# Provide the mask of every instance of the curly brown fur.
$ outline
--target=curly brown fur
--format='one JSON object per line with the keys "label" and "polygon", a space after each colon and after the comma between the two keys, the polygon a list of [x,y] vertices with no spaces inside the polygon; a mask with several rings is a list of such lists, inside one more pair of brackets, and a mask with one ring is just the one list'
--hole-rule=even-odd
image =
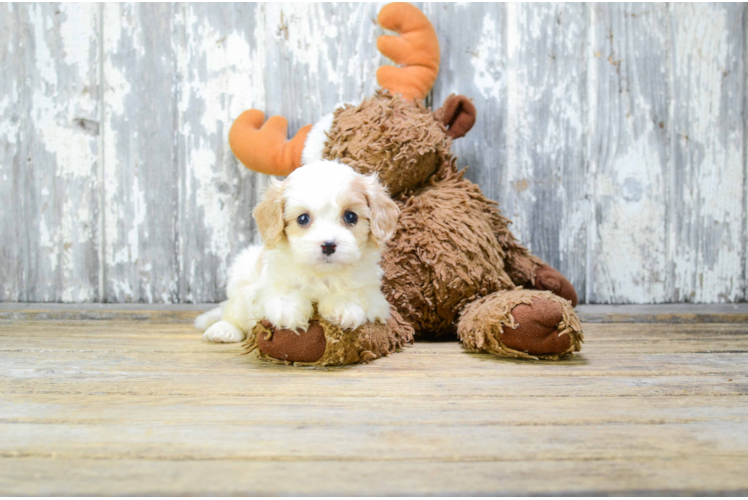
{"label": "curly brown fur", "polygon": [[[518,287],[549,289],[535,273],[547,265],[521,245],[509,230],[510,221],[500,213],[497,203],[486,199],[476,185],[463,178],[463,172],[457,172],[455,157],[450,153],[451,141],[448,128],[459,116],[448,119],[451,101],[468,104],[463,96],[450,96],[444,107],[433,113],[420,102],[406,101],[385,91],[380,91],[357,106],[348,105],[336,110],[323,154],[326,159],[336,159],[363,173],[376,172],[398,202],[401,214],[395,234],[385,249],[382,262],[384,273],[383,288],[389,300],[418,335],[438,335],[454,333],[460,309],[470,310],[476,300],[484,300],[483,304],[494,304],[496,291],[512,292]],[[493,332],[497,334],[496,348],[490,351],[502,356],[519,357],[533,355],[512,348],[510,335]],[[564,352],[578,348],[582,330],[572,330],[575,339],[557,349]],[[567,303],[562,310],[569,321],[579,322]],[[492,315],[487,315],[480,328],[495,328]],[[540,354],[548,360],[561,354]],[[521,328],[513,331],[515,338],[523,332]],[[523,291],[520,296],[529,297],[528,293],[546,293]],[[451,115],[459,115],[458,105]],[[552,285],[558,281],[544,280]]]}
{"label": "curly brown fur", "polygon": [[[442,121],[443,107],[432,113],[422,102],[405,100],[384,90],[379,90],[373,97],[366,99],[357,106],[347,105],[335,111],[333,125],[329,133],[323,155],[327,159],[336,159],[350,165],[362,173],[377,172],[392,195],[403,199],[411,196],[416,189],[438,170],[432,182],[452,175],[456,170],[454,157],[450,152],[451,140]],[[512,223],[497,211],[492,220],[495,234],[505,254],[505,268],[515,285],[534,285],[534,268],[543,263],[518,242],[507,226]],[[450,95],[448,102],[456,96]]]}
{"label": "curly brown fur", "polygon": [[[460,317],[457,330],[460,339],[468,350],[489,352],[502,357],[554,360],[580,350],[583,337],[581,325],[569,302],[547,291],[543,291],[517,289],[506,291],[500,291],[475,301],[466,306]],[[539,354],[511,348],[502,339],[502,334],[507,327],[513,329],[519,326],[513,315],[513,310],[521,304],[530,305],[537,299],[553,302],[560,307],[559,321],[553,330],[556,336],[568,335],[570,339],[567,348],[562,352],[551,354]]]}
{"label": "curly brown fur", "polygon": [[273,334],[273,327],[268,324],[258,323],[249,334],[243,345],[247,354],[256,350],[259,358],[269,361],[300,366],[334,366],[368,362],[393,353],[398,349],[413,342],[414,331],[393,308],[391,316],[386,324],[372,323],[367,323],[355,330],[343,330],[336,325],[331,324],[315,312],[311,322],[319,323],[324,333],[326,344],[323,356],[314,362],[301,362],[288,359],[281,359],[275,358],[261,351],[258,341],[261,335],[269,339]]}
{"label": "curly brown fur", "polygon": [[476,185],[462,177],[462,173],[456,173],[441,181],[434,182],[416,193],[400,206],[401,212],[398,226],[383,255],[382,266],[384,273],[383,289],[389,300],[418,333],[452,333],[458,311],[465,305],[475,299],[501,289],[511,289],[515,287],[503,268],[505,255],[495,239],[493,229],[500,217],[494,203],[486,199]]}
{"label": "curly brown fur", "polygon": [[351,166],[359,172],[366,174],[376,172],[389,189],[391,195],[396,196],[407,188],[417,186],[438,171],[452,169],[453,158],[450,152],[451,140],[446,133],[446,129],[420,101],[409,101],[380,89],[373,97],[365,99],[359,106],[345,105],[335,111],[333,124],[322,157],[326,159],[336,159]]}

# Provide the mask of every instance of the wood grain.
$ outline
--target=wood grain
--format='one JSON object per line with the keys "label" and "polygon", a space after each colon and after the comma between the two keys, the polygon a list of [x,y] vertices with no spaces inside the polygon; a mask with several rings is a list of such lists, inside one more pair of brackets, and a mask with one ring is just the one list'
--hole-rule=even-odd
{"label": "wood grain", "polygon": [[240,346],[206,344],[188,322],[198,312],[181,310],[179,316],[155,315],[149,319],[127,320],[113,308],[114,320],[0,319],[0,482],[0,494],[114,495],[135,494],[331,494],[622,494],[746,494],[748,486],[744,471],[748,464],[748,334],[745,323],[676,324],[664,323],[585,323],[586,342],[582,354],[559,362],[526,362],[468,353],[456,342],[421,342],[368,365],[324,369],[292,368],[240,355]]}
{"label": "wood grain", "polygon": [[[0,301],[182,303],[222,301],[227,267],[239,250],[258,238],[250,213],[268,180],[239,166],[227,145],[227,130],[241,111],[253,107],[288,117],[290,134],[346,101],[355,102],[374,92],[376,67],[388,63],[375,49],[376,37],[384,32],[374,22],[382,3],[197,5],[108,5],[58,4],[1,6],[0,18],[0,182]],[[569,277],[586,303],[738,302],[746,299],[748,242],[745,107],[747,37],[744,5],[423,4],[419,4],[436,28],[442,51],[441,73],[427,101],[437,107],[454,91],[474,99],[479,119],[471,132],[454,144],[461,168],[514,220],[513,230],[529,248]]]}
{"label": "wood grain", "polygon": [[587,217],[589,202],[589,174],[585,159],[585,135],[586,65],[587,13],[583,4],[507,4],[508,17],[507,32],[508,56],[507,81],[508,106],[507,113],[507,154],[504,177],[499,194],[505,215],[514,221],[517,237],[534,253],[567,276],[577,290],[580,302],[586,302],[586,263],[577,257],[587,252]]}
{"label": "wood grain", "polygon": [[[506,167],[507,75],[507,18],[506,5],[495,3],[474,4],[434,3],[425,5],[425,12],[437,31],[442,55],[440,72],[432,91],[432,103],[434,108],[439,108],[450,94],[463,94],[473,100],[477,110],[477,121],[465,137],[455,140],[453,150],[459,158],[458,167],[468,167],[467,177],[480,185],[488,197],[499,202],[503,211],[507,201],[501,198],[502,186],[507,182]],[[455,26],[470,26],[470,29],[454,29]]]}
{"label": "wood grain", "polygon": [[51,4],[8,5],[1,6],[0,53],[3,69],[0,79],[0,171],[2,206],[0,212],[0,301],[85,302],[98,300],[98,266],[97,216],[99,211],[97,168],[99,123],[98,74],[98,13],[95,5]]}
{"label": "wood grain", "polygon": [[673,100],[672,158],[674,163],[672,186],[673,262],[673,301],[703,302],[708,295],[719,301],[745,301],[745,275],[739,268],[745,265],[745,187],[746,175],[745,154],[745,118],[739,103],[744,101],[745,87],[744,20],[745,4],[718,4],[707,10],[698,5],[673,5],[673,66],[675,85]]}
{"label": "wood grain", "polygon": [[670,302],[667,272],[670,261],[668,252],[667,175],[669,162],[670,122],[668,105],[672,91],[669,58],[669,10],[666,4],[596,4],[591,9],[592,21],[590,71],[592,80],[589,112],[591,133],[589,151],[594,213],[591,221],[588,262],[589,283],[587,292],[590,301],[608,303],[633,302]]}
{"label": "wood grain", "polygon": [[103,114],[105,207],[104,254],[106,261],[104,302],[177,302],[177,229],[178,175],[174,144],[177,127],[174,94],[176,71],[173,55],[175,6],[168,4],[111,4],[103,6],[103,49],[106,59],[102,70],[104,90]]}
{"label": "wood grain", "polygon": [[224,300],[227,269],[234,256],[255,239],[256,229],[251,213],[264,183],[263,176],[241,166],[232,153],[227,141],[229,126],[239,114],[249,108],[267,109],[266,75],[257,69],[265,67],[264,4],[181,4],[177,7],[175,56],[177,68],[176,96],[178,129],[176,139],[176,159],[178,171],[178,196],[177,257],[178,296],[176,302],[217,302]]}
{"label": "wood grain", "polygon": [[[74,491],[86,495],[101,495],[114,490],[123,495],[192,496],[213,495],[217,496],[242,495],[264,496],[306,494],[316,496],[395,495],[506,495],[593,495],[601,493],[601,479],[608,483],[605,493],[623,495],[745,495],[748,490],[743,479],[746,461],[732,457],[720,457],[697,462],[685,459],[657,460],[633,460],[619,459],[594,461],[595,471],[590,473],[590,462],[585,460],[555,461],[525,461],[453,463],[430,460],[412,463],[364,461],[289,461],[239,460],[206,461],[120,460],[70,460],[52,468],[48,459],[34,458],[0,459],[4,473],[0,478],[0,488],[12,494],[59,495]],[[38,479],[32,483],[20,483],[9,478],[31,476]],[[103,489],[100,481],[106,482],[109,488]],[[539,470],[545,474],[539,479]]]}

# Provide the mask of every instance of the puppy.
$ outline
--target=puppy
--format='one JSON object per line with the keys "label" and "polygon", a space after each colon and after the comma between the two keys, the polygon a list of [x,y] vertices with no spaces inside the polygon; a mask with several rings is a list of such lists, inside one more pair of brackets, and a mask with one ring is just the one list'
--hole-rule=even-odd
{"label": "puppy", "polygon": [[230,267],[227,288],[228,300],[219,308],[199,316],[194,323],[197,328],[205,331],[204,339],[215,342],[239,342],[260,321],[266,319],[278,328],[295,330],[308,328],[314,305],[325,319],[346,329],[354,329],[366,322],[386,321],[389,317],[390,307],[381,290],[382,271],[379,266],[382,247],[394,232],[400,210],[375,177],[358,174],[348,166],[333,161],[317,161],[297,169],[282,182],[272,179],[262,201],[253,212],[264,246],[252,246],[242,252]]}

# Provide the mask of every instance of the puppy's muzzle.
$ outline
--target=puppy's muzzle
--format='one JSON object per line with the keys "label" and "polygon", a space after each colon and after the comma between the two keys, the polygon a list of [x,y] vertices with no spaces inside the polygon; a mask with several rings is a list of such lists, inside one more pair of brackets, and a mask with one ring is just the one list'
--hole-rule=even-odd
{"label": "puppy's muzzle", "polygon": [[321,245],[323,254],[328,256],[333,254],[334,252],[335,254],[336,247],[336,243],[327,241],[329,242],[325,242]]}

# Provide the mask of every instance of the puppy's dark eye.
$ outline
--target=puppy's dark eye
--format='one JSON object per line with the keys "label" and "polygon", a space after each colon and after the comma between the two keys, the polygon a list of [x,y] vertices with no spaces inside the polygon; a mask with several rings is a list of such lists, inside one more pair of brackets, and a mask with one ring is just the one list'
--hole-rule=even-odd
{"label": "puppy's dark eye", "polygon": [[358,219],[358,217],[356,213],[350,211],[346,211],[344,214],[344,219],[346,223],[353,225],[357,223]]}
{"label": "puppy's dark eye", "polygon": [[310,218],[308,214],[302,214],[297,217],[297,221],[300,226],[304,226],[308,224],[310,222]]}

